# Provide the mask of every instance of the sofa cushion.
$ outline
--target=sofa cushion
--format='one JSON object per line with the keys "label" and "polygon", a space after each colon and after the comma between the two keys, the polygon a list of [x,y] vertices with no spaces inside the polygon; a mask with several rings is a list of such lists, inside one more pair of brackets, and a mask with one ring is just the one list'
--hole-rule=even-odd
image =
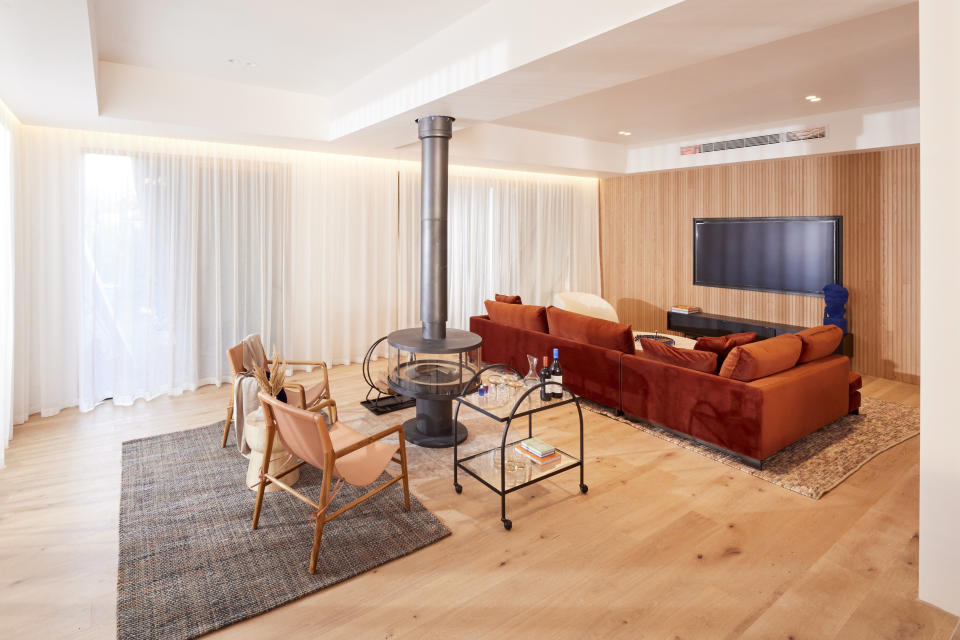
{"label": "sofa cushion", "polygon": [[495,301],[510,304],[522,304],[521,297],[518,295],[513,295],[495,294]]}
{"label": "sofa cushion", "polygon": [[755,341],[757,336],[756,332],[745,332],[713,337],[699,337],[694,347],[695,350],[712,352],[718,354],[718,368],[721,367],[730,351],[737,346],[751,343]]}
{"label": "sofa cushion", "polygon": [[799,360],[801,364],[825,357],[835,352],[843,337],[843,330],[834,325],[823,325],[803,330],[795,334],[802,340],[802,348]]}
{"label": "sofa cushion", "polygon": [[735,347],[728,355],[719,373],[719,376],[747,382],[756,380],[791,368],[797,364],[802,347],[802,340],[794,334],[785,334],[772,338]]}
{"label": "sofa cushion", "polygon": [[709,351],[698,351],[687,349],[682,349],[654,340],[646,338],[639,338],[644,357],[668,364],[712,374],[716,373],[717,367],[717,354]]}
{"label": "sofa cushion", "polygon": [[486,300],[484,303],[491,320],[497,323],[517,328],[546,333],[548,330],[546,309],[541,306],[514,304]]}
{"label": "sofa cushion", "polygon": [[557,307],[551,306],[546,309],[548,329],[550,334],[571,340],[609,349],[613,349],[628,354],[635,354],[635,349],[633,335],[630,325],[623,324],[564,310]]}

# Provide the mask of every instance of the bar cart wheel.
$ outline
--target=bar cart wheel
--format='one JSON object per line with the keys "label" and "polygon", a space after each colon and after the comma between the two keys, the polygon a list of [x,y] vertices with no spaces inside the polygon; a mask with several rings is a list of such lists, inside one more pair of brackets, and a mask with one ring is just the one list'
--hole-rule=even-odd
{"label": "bar cart wheel", "polygon": [[588,491],[588,486],[585,484],[580,484],[580,489],[581,493],[586,494]]}
{"label": "bar cart wheel", "polygon": [[512,526],[512,521],[509,519],[504,519],[502,520],[504,528],[508,531],[511,530]]}
{"label": "bar cart wheel", "polygon": [[463,486],[458,483],[454,483],[454,485],[456,493],[461,494],[463,489],[462,487]]}

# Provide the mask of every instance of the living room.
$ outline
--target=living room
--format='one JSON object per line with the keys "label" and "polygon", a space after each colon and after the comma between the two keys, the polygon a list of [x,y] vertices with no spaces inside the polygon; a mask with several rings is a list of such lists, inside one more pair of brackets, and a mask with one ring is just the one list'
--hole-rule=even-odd
{"label": "living room", "polygon": [[951,401],[960,346],[946,337],[959,309],[956,141],[959,9],[950,0],[608,0],[592,3],[498,0],[340,3],[106,0],[14,0],[0,4],[0,366],[0,626],[9,636],[90,638],[505,636],[739,638],[960,638],[960,554],[952,535],[960,521],[960,443]]}

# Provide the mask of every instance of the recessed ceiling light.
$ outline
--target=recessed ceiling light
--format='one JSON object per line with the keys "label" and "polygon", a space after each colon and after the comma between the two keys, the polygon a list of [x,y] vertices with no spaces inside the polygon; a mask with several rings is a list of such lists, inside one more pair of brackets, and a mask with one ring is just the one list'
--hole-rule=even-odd
{"label": "recessed ceiling light", "polygon": [[805,99],[810,102],[817,102],[821,101],[822,97],[815,95],[809,95],[805,97]]}
{"label": "recessed ceiling light", "polygon": [[226,60],[229,64],[250,69],[255,68],[256,64],[255,62],[239,58],[231,58]]}
{"label": "recessed ceiling light", "polygon": [[620,130],[619,132],[618,130],[618,135],[625,136],[630,136],[632,132],[624,130]]}

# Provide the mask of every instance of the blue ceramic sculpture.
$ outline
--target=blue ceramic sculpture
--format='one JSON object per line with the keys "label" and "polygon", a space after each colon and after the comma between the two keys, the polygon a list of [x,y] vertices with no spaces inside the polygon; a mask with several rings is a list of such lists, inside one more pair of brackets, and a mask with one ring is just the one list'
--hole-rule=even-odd
{"label": "blue ceramic sculpture", "polygon": [[847,322],[844,316],[846,311],[845,306],[849,297],[849,293],[847,289],[839,285],[834,284],[830,284],[825,286],[823,290],[824,294],[825,308],[823,322],[826,325],[832,324],[841,328],[845,335],[847,332]]}

